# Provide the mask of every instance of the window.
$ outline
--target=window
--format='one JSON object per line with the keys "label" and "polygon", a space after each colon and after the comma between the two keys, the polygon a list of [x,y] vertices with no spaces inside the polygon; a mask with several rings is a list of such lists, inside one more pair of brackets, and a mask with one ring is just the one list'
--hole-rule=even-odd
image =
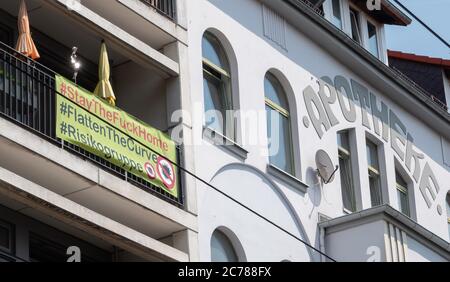
{"label": "window", "polygon": [[13,29],[8,27],[8,26],[1,24],[0,25],[0,41],[5,44],[9,46],[12,46],[12,42],[13,34],[14,34]]}
{"label": "window", "polygon": [[3,251],[12,254],[14,249],[14,229],[13,225],[6,222],[0,220],[0,251]]}
{"label": "window", "polygon": [[356,198],[352,174],[352,169],[350,149],[349,139],[348,135],[348,131],[342,131],[338,133],[338,147],[339,163],[339,167],[341,182],[341,190],[343,202],[344,209],[349,212],[356,212]]}
{"label": "window", "polygon": [[227,111],[232,110],[231,87],[231,78],[229,64],[228,60],[222,47],[217,38],[213,35],[209,33],[205,33],[202,41],[203,63],[203,81],[204,95],[205,117],[206,117],[205,126],[227,137],[234,138],[234,128],[232,122],[227,122]]}
{"label": "window", "polygon": [[410,208],[409,198],[408,185],[407,183],[397,170],[396,172],[396,186],[397,190],[398,204],[400,211],[404,214],[411,217]]}
{"label": "window", "polygon": [[361,38],[360,25],[359,12],[352,8],[350,8],[350,13],[351,29],[351,33],[353,40],[360,44],[362,43]]}
{"label": "window", "polygon": [[216,229],[213,234],[211,240],[211,262],[239,262],[238,257],[229,238],[222,232]]}
{"label": "window", "polygon": [[372,207],[382,205],[382,197],[380,177],[380,173],[378,155],[378,148],[375,144],[368,140],[366,141],[367,153],[368,166],[369,186],[370,190],[371,202]]}
{"label": "window", "polygon": [[332,15],[331,20],[334,25],[340,29],[342,29],[342,20],[341,5],[340,0],[331,0],[332,10]]}
{"label": "window", "polygon": [[290,174],[294,175],[294,168],[292,142],[290,123],[290,114],[288,108],[288,104],[285,93],[279,81],[272,74],[267,73],[264,81],[265,99],[267,118],[267,131],[269,143],[269,160],[271,164],[284,171]]}
{"label": "window", "polygon": [[66,252],[68,246],[63,245],[52,241],[43,237],[37,235],[33,233],[30,233],[29,238],[29,251],[30,261],[35,262],[63,262],[67,261],[67,257]]}
{"label": "window", "polygon": [[376,26],[368,22],[368,36],[369,42],[368,40],[369,47],[368,45],[369,49],[370,53],[371,53],[378,58],[379,56],[379,46],[378,39],[377,30]]}
{"label": "window", "polygon": [[57,233],[53,233],[53,237],[49,234],[42,236],[32,232],[29,232],[29,256],[31,262],[66,262],[70,255],[67,254],[67,251],[70,246],[79,246],[81,253],[81,262],[85,262],[89,263],[96,262],[107,262],[111,261],[111,254],[108,252],[89,244],[67,236],[65,234]]}

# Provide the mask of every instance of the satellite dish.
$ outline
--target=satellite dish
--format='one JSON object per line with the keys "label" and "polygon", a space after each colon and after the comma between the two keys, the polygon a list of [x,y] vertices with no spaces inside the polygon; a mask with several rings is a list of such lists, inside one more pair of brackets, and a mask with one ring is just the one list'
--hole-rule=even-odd
{"label": "satellite dish", "polygon": [[317,169],[318,174],[322,180],[325,184],[331,183],[334,179],[335,174],[339,168],[339,166],[334,166],[331,159],[327,153],[323,150],[319,150],[316,154],[315,158]]}

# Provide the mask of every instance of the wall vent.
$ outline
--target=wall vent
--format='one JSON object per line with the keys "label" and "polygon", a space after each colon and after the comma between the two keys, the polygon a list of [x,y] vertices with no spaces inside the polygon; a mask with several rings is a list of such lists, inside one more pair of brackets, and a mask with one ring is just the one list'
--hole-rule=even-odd
{"label": "wall vent", "polygon": [[263,24],[264,36],[272,41],[284,49],[287,49],[286,42],[286,22],[284,18],[271,9],[264,5],[263,6]]}

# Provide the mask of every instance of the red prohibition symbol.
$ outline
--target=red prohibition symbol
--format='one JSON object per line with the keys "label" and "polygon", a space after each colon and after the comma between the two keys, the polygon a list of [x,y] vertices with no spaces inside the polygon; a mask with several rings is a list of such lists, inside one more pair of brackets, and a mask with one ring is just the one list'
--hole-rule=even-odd
{"label": "red prohibition symbol", "polygon": [[157,160],[157,172],[164,185],[165,185],[167,189],[171,190],[173,189],[175,185],[176,179],[175,171],[173,166],[172,163],[165,159],[166,158],[159,157]]}

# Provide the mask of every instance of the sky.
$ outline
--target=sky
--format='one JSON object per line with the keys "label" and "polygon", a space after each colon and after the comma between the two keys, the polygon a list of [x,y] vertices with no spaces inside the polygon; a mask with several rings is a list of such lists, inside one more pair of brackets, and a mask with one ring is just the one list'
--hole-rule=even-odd
{"label": "sky", "polygon": [[[450,49],[442,43],[420,24],[410,16],[413,21],[408,27],[396,26],[386,26],[386,37],[388,49],[429,56],[434,57],[450,59]],[[400,2],[422,20],[448,42],[450,42],[450,0],[400,0]],[[390,2],[395,3],[395,1]]]}

